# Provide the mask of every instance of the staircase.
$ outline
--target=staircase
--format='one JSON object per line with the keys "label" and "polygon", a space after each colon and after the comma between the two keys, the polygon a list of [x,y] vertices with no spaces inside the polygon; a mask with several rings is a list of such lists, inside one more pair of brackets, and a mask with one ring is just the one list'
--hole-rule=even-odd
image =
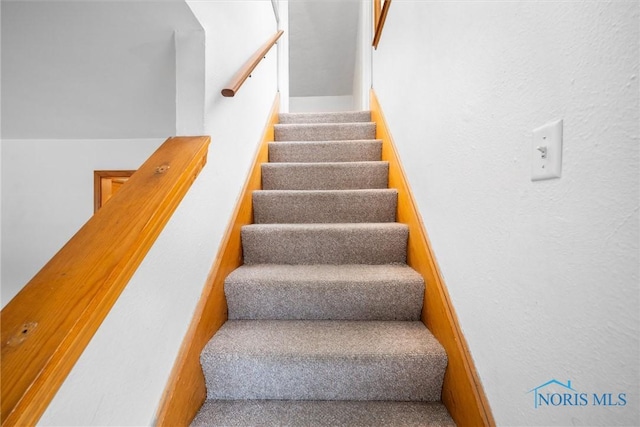
{"label": "staircase", "polygon": [[375,139],[375,123],[371,123],[369,112],[280,114],[280,124],[275,125],[275,142],[269,143],[269,163],[262,164],[262,190],[253,193],[254,223],[242,228],[244,264],[229,275],[225,282],[229,319],[204,348],[200,358],[207,383],[207,400],[191,425],[195,426],[407,426],[412,425],[455,426],[440,398],[447,357],[444,350],[420,320],[424,293],[424,279],[406,264],[407,226],[395,222],[397,191],[388,188],[388,163],[380,161],[382,142]]}

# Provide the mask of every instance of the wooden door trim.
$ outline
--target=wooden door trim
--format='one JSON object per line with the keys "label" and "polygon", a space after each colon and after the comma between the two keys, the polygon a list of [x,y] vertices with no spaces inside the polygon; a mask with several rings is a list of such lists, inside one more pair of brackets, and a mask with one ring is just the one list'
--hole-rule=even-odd
{"label": "wooden door trim", "polygon": [[94,213],[98,211],[102,204],[102,179],[107,178],[115,178],[130,177],[134,174],[135,170],[94,170]]}

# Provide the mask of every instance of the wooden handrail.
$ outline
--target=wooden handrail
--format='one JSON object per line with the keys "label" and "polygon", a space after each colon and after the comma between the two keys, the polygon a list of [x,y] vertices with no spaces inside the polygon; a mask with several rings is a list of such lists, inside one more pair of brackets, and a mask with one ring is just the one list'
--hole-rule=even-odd
{"label": "wooden handrail", "polygon": [[[379,11],[379,16],[375,25],[375,33],[372,45],[376,49],[377,49],[381,36],[391,2],[393,0],[385,0],[380,13]],[[374,14],[377,18],[378,14],[377,9]],[[379,9],[379,1],[377,6]]]}
{"label": "wooden handrail", "polygon": [[255,52],[252,56],[239,70],[234,76],[229,83],[221,92],[224,97],[233,97],[237,92],[244,82],[251,74],[258,64],[265,56],[271,48],[274,45],[284,32],[283,30],[280,30],[272,36],[268,41]]}
{"label": "wooden handrail", "polygon": [[210,137],[170,137],[140,168],[113,198],[98,211],[0,312],[1,330],[1,406],[0,419],[2,426],[35,425],[167,222],[205,164]]}

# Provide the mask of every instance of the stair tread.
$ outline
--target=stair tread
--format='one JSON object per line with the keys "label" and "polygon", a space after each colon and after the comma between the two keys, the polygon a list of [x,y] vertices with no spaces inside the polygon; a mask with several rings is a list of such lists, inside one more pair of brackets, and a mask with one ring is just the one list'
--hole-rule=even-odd
{"label": "stair tread", "polygon": [[365,139],[356,139],[334,140],[298,140],[276,141],[271,141],[267,144],[274,145],[286,146],[293,145],[299,145],[309,147],[316,145],[322,145],[343,146],[350,143],[375,143],[382,142],[382,139],[370,138]]}
{"label": "stair tread", "polygon": [[397,194],[397,189],[393,188],[384,188],[380,189],[341,189],[319,190],[282,190],[278,189],[274,190],[257,190],[253,191],[253,194],[260,194],[265,196],[270,195],[274,196],[278,195],[297,196],[313,196],[340,197],[345,196],[358,198],[370,195],[389,194]]}
{"label": "stair tread", "polygon": [[244,230],[262,229],[267,230],[289,230],[293,231],[304,230],[339,230],[349,232],[349,231],[366,230],[376,231],[389,230],[408,230],[408,225],[401,223],[394,222],[390,223],[320,223],[286,224],[248,224],[241,227]]}
{"label": "stair tread", "polygon": [[416,271],[406,265],[299,265],[259,264],[241,266],[232,272],[225,281],[225,293],[228,305],[229,319],[342,320],[419,320],[424,299],[424,280]]}
{"label": "stair tread", "polygon": [[371,111],[345,111],[343,112],[321,112],[289,113],[283,113],[279,114],[279,120],[280,124],[302,123],[343,123],[366,122],[370,122],[371,118]]}
{"label": "stair tread", "polygon": [[299,141],[303,140],[308,141],[339,140],[362,139],[374,139],[376,136],[376,124],[372,122],[358,122],[354,123],[316,123],[274,124],[274,136],[276,141]]}
{"label": "stair tread", "polygon": [[200,358],[207,383],[208,399],[287,399],[310,400],[377,400],[438,401],[441,397],[441,386],[448,359],[443,348],[421,321],[258,320],[228,320],[205,346]]}
{"label": "stair tread", "polygon": [[269,162],[275,163],[290,162],[312,163],[315,162],[342,162],[365,161],[381,161],[382,141],[380,140],[370,139],[372,140],[349,140],[327,141],[278,141],[270,142],[268,146],[269,152]]}
{"label": "stair tread", "polygon": [[316,224],[251,224],[242,227],[241,232],[245,264],[386,264],[405,263],[408,228],[405,224],[395,223],[318,223]]}
{"label": "stair tread", "polygon": [[357,189],[353,190],[259,190],[253,192],[254,223],[321,223],[378,222],[394,222],[396,217],[397,195],[397,189]]}
{"label": "stair tread", "polygon": [[388,161],[355,161],[353,162],[287,162],[265,163],[261,165],[263,167],[280,169],[281,168],[302,168],[307,169],[311,168],[324,169],[328,168],[349,169],[361,166],[377,166],[388,165]]}
{"label": "stair tread", "polygon": [[296,358],[349,358],[353,357],[385,359],[393,357],[408,358],[435,356],[446,357],[444,350],[440,344],[420,321],[341,321],[295,320],[228,320],[206,346],[202,353],[204,359],[221,355],[227,358],[234,357],[265,359],[277,357]]}
{"label": "stair tread", "polygon": [[293,190],[320,190],[347,189],[388,188],[388,161],[362,161],[360,162],[335,162],[313,163],[268,163],[262,164],[262,188],[268,190],[280,189]]}
{"label": "stair tread", "polygon": [[307,283],[343,283],[347,282],[386,283],[414,282],[423,283],[422,276],[413,269],[405,264],[366,265],[358,264],[328,265],[319,264],[305,265],[261,264],[257,265],[242,265],[226,277],[228,282],[248,282],[263,283],[267,281],[284,283],[295,282],[300,284]]}
{"label": "stair tread", "polygon": [[205,403],[192,423],[191,427],[218,426],[254,426],[258,425],[304,427],[314,426],[321,427],[355,427],[374,426],[415,427],[420,426],[451,427],[456,425],[441,402],[360,401],[308,401],[286,400],[210,400]]}

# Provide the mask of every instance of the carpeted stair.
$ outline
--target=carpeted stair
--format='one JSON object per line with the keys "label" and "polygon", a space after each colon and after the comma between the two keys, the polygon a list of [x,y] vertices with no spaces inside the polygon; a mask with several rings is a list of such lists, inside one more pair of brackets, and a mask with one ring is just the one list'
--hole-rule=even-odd
{"label": "carpeted stair", "polygon": [[281,114],[275,129],[276,140],[269,146],[269,163],[262,165],[262,190],[253,193],[254,224],[242,227],[244,265],[232,272],[224,283],[230,317],[202,351],[201,361],[207,384],[207,400],[191,425],[195,426],[455,426],[440,398],[447,357],[445,351],[420,320],[425,287],[422,277],[406,265],[407,226],[395,222],[397,191],[387,188],[388,164],[381,161],[381,141],[375,139],[375,124],[370,122],[370,112],[329,113]]}

